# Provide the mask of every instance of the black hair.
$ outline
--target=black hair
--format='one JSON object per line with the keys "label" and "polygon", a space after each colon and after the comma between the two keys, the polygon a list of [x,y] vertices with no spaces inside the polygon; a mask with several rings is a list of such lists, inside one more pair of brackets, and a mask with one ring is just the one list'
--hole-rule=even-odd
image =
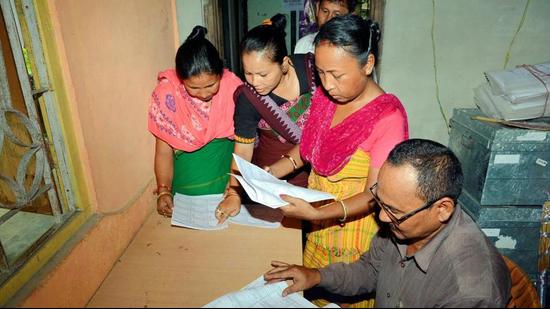
{"label": "black hair", "polygon": [[456,202],[462,190],[464,178],[460,162],[454,153],[447,147],[434,141],[422,139],[411,139],[400,143],[391,151],[386,162],[394,166],[401,166],[407,164],[413,167],[418,172],[417,179],[418,184],[417,193],[418,197],[428,201],[435,201],[440,198],[447,197],[451,198]]}
{"label": "black hair", "polygon": [[205,36],[207,33],[207,28],[200,26],[195,26],[190,34],[182,45],[178,49],[175,59],[175,67],[177,74],[180,79],[184,79],[204,73],[220,75],[223,73],[223,62],[220,58],[218,51],[214,46]]}
{"label": "black hair", "polygon": [[341,16],[336,16],[323,25],[316,36],[314,42],[315,47],[322,41],[327,41],[331,44],[342,48],[351,54],[357,59],[362,67],[367,63],[369,54],[373,54],[376,59],[378,55],[378,43],[380,39],[380,32],[378,24],[370,19],[366,20],[354,14],[349,14]]}
{"label": "black hair", "polygon": [[270,60],[279,64],[282,64],[284,59],[288,54],[285,39],[286,16],[282,14],[277,14],[270,18],[271,25],[263,24],[255,27],[246,34],[241,43],[241,54],[253,52],[263,52],[265,51]]}
{"label": "black hair", "polygon": [[334,3],[345,3],[349,12],[350,13],[354,12],[357,2],[358,1],[352,0],[317,0],[317,1],[319,5],[322,1],[326,1]]}

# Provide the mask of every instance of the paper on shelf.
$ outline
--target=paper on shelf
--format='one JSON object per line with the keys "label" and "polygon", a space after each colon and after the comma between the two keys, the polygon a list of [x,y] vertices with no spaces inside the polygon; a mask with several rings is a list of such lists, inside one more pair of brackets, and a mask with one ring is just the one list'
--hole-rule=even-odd
{"label": "paper on shelf", "polygon": [[281,226],[281,222],[283,218],[283,215],[281,211],[267,207],[263,205],[255,204],[248,205],[242,205],[239,214],[233,217],[229,217],[229,222],[235,224],[244,225],[267,228],[277,228]]}
{"label": "paper on shelf", "polygon": [[283,290],[288,286],[285,281],[272,284],[264,284],[263,275],[241,290],[227,294],[207,304],[202,308],[318,308],[313,304],[300,295],[296,293],[291,294],[285,297],[282,297]]}
{"label": "paper on shelf", "polygon": [[[207,304],[202,308],[319,308],[298,293],[294,293],[282,298],[282,291],[289,285],[285,282],[281,282],[267,285],[263,277],[264,276],[260,276],[237,292],[229,293]],[[332,302],[322,308],[341,308]]]}
{"label": "paper on shelf", "polygon": [[218,230],[227,228],[229,223],[266,228],[276,228],[280,226],[283,216],[280,211],[260,205],[242,205],[239,214],[234,217],[230,217],[224,224],[219,224],[215,216],[215,210],[223,198],[223,194],[219,194],[196,196],[189,196],[176,193],[174,197],[174,208],[171,222],[172,225],[201,230]]}
{"label": "paper on shelf", "polygon": [[173,200],[174,205],[172,217],[171,221],[172,225],[184,227],[201,230],[218,230],[228,228],[228,223],[227,221],[220,225],[215,217],[215,210],[221,200],[222,196],[221,194],[197,196],[189,196],[176,193]]}

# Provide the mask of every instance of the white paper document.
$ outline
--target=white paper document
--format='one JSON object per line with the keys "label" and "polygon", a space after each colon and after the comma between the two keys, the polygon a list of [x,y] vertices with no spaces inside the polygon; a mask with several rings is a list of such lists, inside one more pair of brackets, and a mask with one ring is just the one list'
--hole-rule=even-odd
{"label": "white paper document", "polygon": [[221,200],[222,194],[197,196],[189,196],[176,193],[173,200],[174,205],[171,223],[173,225],[196,229],[203,230],[220,230],[228,227],[228,223],[227,221],[220,225],[215,217],[215,210]]}
{"label": "white paper document", "polygon": [[[229,293],[207,304],[202,308],[319,308],[297,293],[290,294],[286,297],[282,297],[282,291],[289,285],[285,282],[281,282],[267,285],[262,275],[237,292]],[[322,308],[341,308],[332,302]]]}
{"label": "white paper document", "polygon": [[281,222],[283,218],[283,214],[278,210],[267,207],[263,205],[255,204],[249,205],[242,205],[239,214],[233,217],[229,217],[229,222],[235,224],[244,225],[267,228],[277,228],[281,226]]}
{"label": "white paper document", "polygon": [[240,183],[252,200],[260,204],[273,208],[277,208],[289,204],[279,197],[280,194],[284,194],[302,199],[308,202],[312,202],[331,199],[335,199],[334,195],[324,192],[295,186],[277,178],[261,168],[241,158],[237,155],[233,154],[235,160],[241,175],[233,175]]}
{"label": "white paper document", "polygon": [[172,225],[201,230],[218,230],[227,228],[230,223],[266,228],[276,228],[280,226],[283,216],[280,211],[260,205],[242,205],[239,214],[234,217],[230,217],[224,224],[219,224],[215,216],[215,210],[223,198],[222,194],[195,196],[176,194],[174,197],[174,207],[171,222]]}
{"label": "white paper document", "polygon": [[239,291],[227,294],[207,304],[202,308],[318,308],[313,304],[299,294],[295,293],[291,294],[286,297],[282,297],[282,292],[288,285],[285,281],[272,284],[266,284],[264,284],[263,275]]}

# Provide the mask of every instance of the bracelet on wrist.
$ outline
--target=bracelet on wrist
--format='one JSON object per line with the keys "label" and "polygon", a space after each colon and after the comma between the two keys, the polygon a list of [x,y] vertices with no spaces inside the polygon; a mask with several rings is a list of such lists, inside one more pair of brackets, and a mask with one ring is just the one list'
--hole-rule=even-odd
{"label": "bracelet on wrist", "polygon": [[298,167],[297,163],[293,157],[287,154],[284,154],[280,157],[283,158],[287,158],[292,164],[294,170],[297,170],[298,168]]}
{"label": "bracelet on wrist", "polygon": [[345,204],[342,199],[338,201],[342,207],[344,214],[344,216],[338,220],[341,221],[339,222],[344,223],[346,221],[347,217],[347,209]]}
{"label": "bracelet on wrist", "polygon": [[[158,194],[162,192],[167,192],[165,191],[171,192],[171,187],[167,185],[163,184],[159,184],[154,192],[156,194]],[[167,190],[163,191],[160,189],[164,189],[163,188]]]}
{"label": "bracelet on wrist", "polygon": [[227,187],[225,191],[223,196],[223,200],[224,200],[230,196],[238,196],[240,199],[240,194],[234,190],[230,189],[230,187]]}
{"label": "bracelet on wrist", "polygon": [[230,194],[225,196],[224,195],[223,200],[225,200],[230,197],[233,196],[240,198],[241,197],[237,194]]}
{"label": "bracelet on wrist", "polygon": [[157,200],[161,197],[165,195],[170,195],[171,197],[173,196],[171,192],[169,191],[163,191],[159,193],[158,192]]}

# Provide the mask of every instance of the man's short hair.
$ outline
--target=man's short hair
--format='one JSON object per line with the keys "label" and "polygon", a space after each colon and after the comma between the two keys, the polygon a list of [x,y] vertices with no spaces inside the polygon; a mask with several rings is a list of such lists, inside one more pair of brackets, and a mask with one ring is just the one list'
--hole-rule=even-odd
{"label": "man's short hair", "polygon": [[417,192],[418,197],[428,201],[435,201],[440,198],[447,197],[451,198],[456,202],[462,190],[464,179],[460,161],[450,149],[443,145],[433,141],[424,139],[411,139],[400,143],[391,151],[386,162],[394,166],[410,165],[418,172],[417,181],[418,185]]}

